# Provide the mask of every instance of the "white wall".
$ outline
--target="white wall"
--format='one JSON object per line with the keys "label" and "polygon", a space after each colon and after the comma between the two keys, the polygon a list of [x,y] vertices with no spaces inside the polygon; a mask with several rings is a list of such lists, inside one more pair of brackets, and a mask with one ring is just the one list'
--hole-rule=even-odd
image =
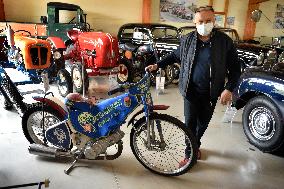
{"label": "white wall", "polygon": [[267,20],[264,15],[265,15],[273,22],[274,22],[275,13],[277,4],[279,4],[284,5],[284,0],[272,0],[262,3],[261,4],[259,9],[262,10],[263,14],[260,20],[256,25],[255,37],[265,36],[269,37],[284,36],[284,29],[273,29],[273,23]]}
{"label": "white wall", "polygon": [[75,4],[79,5],[84,11],[87,15],[87,22],[91,24],[92,28],[98,30],[102,30],[106,32],[110,32],[111,34],[116,35],[119,28],[122,25],[129,22],[142,22],[142,4],[143,0],[4,0],[4,5],[6,17],[6,20],[10,21],[27,22],[34,22],[38,23],[40,20],[40,16],[46,15],[46,4],[51,1],[68,3]]}

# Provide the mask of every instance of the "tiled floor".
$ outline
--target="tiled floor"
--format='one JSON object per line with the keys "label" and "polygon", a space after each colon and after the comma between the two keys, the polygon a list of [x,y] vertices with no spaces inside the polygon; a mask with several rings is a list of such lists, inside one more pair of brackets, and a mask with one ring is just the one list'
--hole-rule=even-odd
{"label": "tiled floor", "polygon": [[[58,160],[38,157],[29,154],[27,149],[29,145],[22,132],[20,116],[14,112],[9,112],[0,107],[0,187],[4,186],[27,183],[42,181],[46,178],[51,179],[50,188],[55,189],[63,188],[76,189],[86,188],[107,189],[153,189],[157,189],[161,188],[165,189],[214,188],[260,188],[267,189],[284,187],[284,157],[262,153],[254,147],[249,144],[242,130],[241,121],[241,111],[238,111],[233,123],[222,123],[225,107],[218,104],[208,129],[203,137],[201,150],[202,152],[202,159],[187,173],[178,177],[165,177],[153,174],[144,168],[135,158],[131,151],[129,144],[129,133],[131,128],[121,127],[126,134],[124,138],[124,149],[122,154],[118,159],[111,161],[81,161],[69,176],[64,174],[63,170],[67,168],[72,160],[68,159]],[[157,104],[166,104],[171,106],[167,113],[179,118],[183,120],[183,101],[178,91],[177,87],[173,85],[168,88],[165,94],[157,96],[154,90],[152,94]],[[92,86],[96,86],[93,82]]]}

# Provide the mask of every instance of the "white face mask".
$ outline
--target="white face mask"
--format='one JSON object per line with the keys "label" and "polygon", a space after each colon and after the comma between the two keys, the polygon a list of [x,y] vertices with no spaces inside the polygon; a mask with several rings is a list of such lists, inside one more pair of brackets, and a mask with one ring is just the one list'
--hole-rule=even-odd
{"label": "white face mask", "polygon": [[212,22],[211,22],[204,24],[204,23],[200,25],[198,25],[196,26],[197,30],[198,33],[202,36],[208,36],[211,32],[214,26]]}

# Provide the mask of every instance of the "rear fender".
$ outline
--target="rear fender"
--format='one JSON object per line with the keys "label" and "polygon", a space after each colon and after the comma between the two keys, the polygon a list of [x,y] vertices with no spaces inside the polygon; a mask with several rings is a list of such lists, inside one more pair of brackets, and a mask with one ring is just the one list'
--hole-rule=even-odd
{"label": "rear fender", "polygon": [[49,96],[45,98],[37,96],[36,96],[34,97],[33,98],[33,99],[39,102],[42,102],[51,107],[59,111],[60,113],[61,114],[65,116],[68,115],[68,110],[66,106],[58,99],[54,97],[50,96]]}
{"label": "rear fender", "polygon": [[48,37],[46,40],[50,43],[53,48],[58,49],[63,49],[61,48],[65,49],[66,47],[62,39],[58,37]]}
{"label": "rear fender", "polygon": [[[127,125],[127,127],[132,124],[134,124],[134,122],[136,119],[136,117],[144,113],[144,110],[143,109],[134,114],[130,120],[129,121]],[[166,110],[171,106],[162,105],[154,105],[152,110]]]}

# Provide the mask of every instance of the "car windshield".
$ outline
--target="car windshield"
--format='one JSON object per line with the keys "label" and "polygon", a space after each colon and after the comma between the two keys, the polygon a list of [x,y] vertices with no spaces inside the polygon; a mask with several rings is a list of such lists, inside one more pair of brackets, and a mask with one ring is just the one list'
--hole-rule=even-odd
{"label": "car windshield", "polygon": [[178,31],[176,29],[170,28],[155,28],[152,30],[152,34],[154,39],[167,38],[167,39],[174,38],[174,39],[178,38]]}

